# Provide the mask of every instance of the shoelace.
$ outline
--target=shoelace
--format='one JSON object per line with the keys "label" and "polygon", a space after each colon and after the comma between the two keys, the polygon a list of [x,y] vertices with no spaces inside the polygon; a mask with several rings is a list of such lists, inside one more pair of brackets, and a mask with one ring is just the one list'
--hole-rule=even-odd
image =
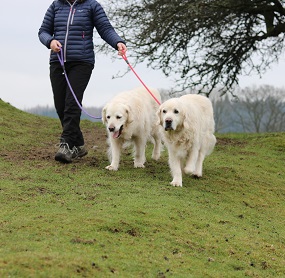
{"label": "shoelace", "polygon": [[75,145],[72,150],[72,153],[77,155],[79,152],[79,150]]}
{"label": "shoelace", "polygon": [[67,154],[69,152],[73,154],[74,151],[72,150],[70,150],[68,143],[60,143],[60,152],[64,153],[62,154]]}

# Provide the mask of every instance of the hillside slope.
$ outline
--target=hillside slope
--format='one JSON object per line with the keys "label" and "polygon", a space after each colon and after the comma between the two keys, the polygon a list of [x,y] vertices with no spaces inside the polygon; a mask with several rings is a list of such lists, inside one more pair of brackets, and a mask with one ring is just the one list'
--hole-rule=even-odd
{"label": "hillside slope", "polygon": [[[2,146],[0,151],[1,155],[12,157],[16,160],[25,159],[23,160],[36,159],[53,159],[54,154],[57,150],[61,131],[60,123],[58,119],[54,119],[47,117],[31,114],[20,110],[1,100],[0,101],[0,124],[1,144]],[[106,132],[101,123],[93,123],[87,120],[82,120],[82,126],[87,146],[91,148],[96,144],[99,151],[106,149]]]}
{"label": "hillside slope", "polygon": [[151,149],[148,145],[146,169],[134,169],[130,148],[123,151],[120,171],[114,172],[105,170],[108,160],[107,155],[106,132],[102,124],[82,120],[82,128],[89,151],[87,156],[66,165],[55,162],[54,155],[60,132],[59,120],[33,115],[21,111],[0,100],[0,273],[0,277],[191,277],[283,277],[285,272],[285,201],[285,133],[257,134],[237,134],[217,135],[218,142],[213,153],[205,160],[203,177],[199,179],[184,175],[182,188],[169,187],[170,177],[167,152],[163,152],[160,161],[151,160]]}

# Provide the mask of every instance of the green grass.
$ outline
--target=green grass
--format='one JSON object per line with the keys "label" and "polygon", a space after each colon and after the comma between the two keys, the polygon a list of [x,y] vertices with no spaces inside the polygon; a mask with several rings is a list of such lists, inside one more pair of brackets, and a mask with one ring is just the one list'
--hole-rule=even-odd
{"label": "green grass", "polygon": [[131,153],[128,149],[124,151],[119,172],[109,172],[103,168],[108,165],[106,138],[106,133],[102,124],[83,121],[82,128],[89,151],[88,156],[69,165],[63,165],[54,161],[55,146],[59,137],[60,128],[58,120],[27,114],[0,100],[0,277],[284,277],[285,269],[285,178],[284,174],[285,158],[285,133],[255,134],[237,134],[217,135],[218,142],[214,151],[204,162],[204,177],[198,180],[188,176],[183,176],[183,188],[169,187],[171,178],[167,161],[167,151],[163,152],[161,160],[157,162],[151,160],[151,145],[147,151],[146,169],[133,169]]}

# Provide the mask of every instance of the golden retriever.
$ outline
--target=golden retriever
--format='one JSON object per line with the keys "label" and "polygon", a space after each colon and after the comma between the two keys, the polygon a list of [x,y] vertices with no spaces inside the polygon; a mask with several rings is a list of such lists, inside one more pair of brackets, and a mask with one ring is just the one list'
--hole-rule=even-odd
{"label": "golden retriever", "polygon": [[[156,113],[159,106],[149,92],[144,87],[140,87],[132,90],[120,93],[104,106],[102,112],[102,120],[106,127],[108,135],[109,149],[109,156],[111,163],[106,169],[116,171],[118,170],[119,166],[121,151],[125,143],[131,142],[134,146],[134,168],[144,168],[145,158],[145,150],[148,139],[152,141],[154,145],[152,156],[153,159],[158,160],[160,156],[161,148],[161,136],[158,125],[156,123]],[[150,90],[159,102],[161,99],[159,92],[154,89]]]}
{"label": "golden retriever", "polygon": [[201,95],[189,94],[176,98],[172,98],[161,104],[157,113],[159,120],[159,124],[161,128],[163,136],[163,140],[168,150],[169,160],[169,164],[173,180],[170,185],[182,187],[182,168],[185,160],[184,172],[187,174],[191,174],[197,177],[202,177],[202,167],[204,158],[212,152],[216,143],[216,139],[214,135],[215,124],[214,120],[212,102],[207,98]]}

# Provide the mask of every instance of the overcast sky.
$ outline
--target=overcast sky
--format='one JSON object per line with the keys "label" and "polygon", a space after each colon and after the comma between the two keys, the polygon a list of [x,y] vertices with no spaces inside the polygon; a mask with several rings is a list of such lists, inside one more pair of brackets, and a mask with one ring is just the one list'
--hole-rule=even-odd
{"label": "overcast sky", "polygon": [[[20,109],[25,109],[40,105],[53,107],[53,102],[52,93],[49,78],[49,50],[39,42],[37,34],[45,13],[52,1],[48,0],[30,1],[25,1],[15,0],[9,2],[11,7],[8,10],[3,8],[0,11],[1,36],[0,67],[1,88],[0,93],[0,98],[5,101]],[[113,96],[119,92],[124,90],[128,90],[141,85],[139,81],[131,71],[122,78],[113,79],[111,78],[119,72],[125,72],[128,67],[123,59],[113,61],[117,56],[117,52],[111,50],[108,56],[101,54],[96,56],[96,64],[90,81],[84,95],[83,106],[87,107],[94,106],[98,107],[103,105]],[[242,77],[240,80],[240,87],[254,85],[268,84],[278,87],[285,87],[285,59],[283,54],[280,60],[279,64],[274,65],[260,80],[258,76]],[[148,69],[144,65],[140,65],[134,68],[140,77],[148,87],[153,87],[167,89],[175,85],[172,78],[166,78],[161,72]],[[103,5],[109,1],[106,0],[98,1]],[[128,49],[130,54],[132,49]],[[131,58],[129,61],[132,64]]]}

